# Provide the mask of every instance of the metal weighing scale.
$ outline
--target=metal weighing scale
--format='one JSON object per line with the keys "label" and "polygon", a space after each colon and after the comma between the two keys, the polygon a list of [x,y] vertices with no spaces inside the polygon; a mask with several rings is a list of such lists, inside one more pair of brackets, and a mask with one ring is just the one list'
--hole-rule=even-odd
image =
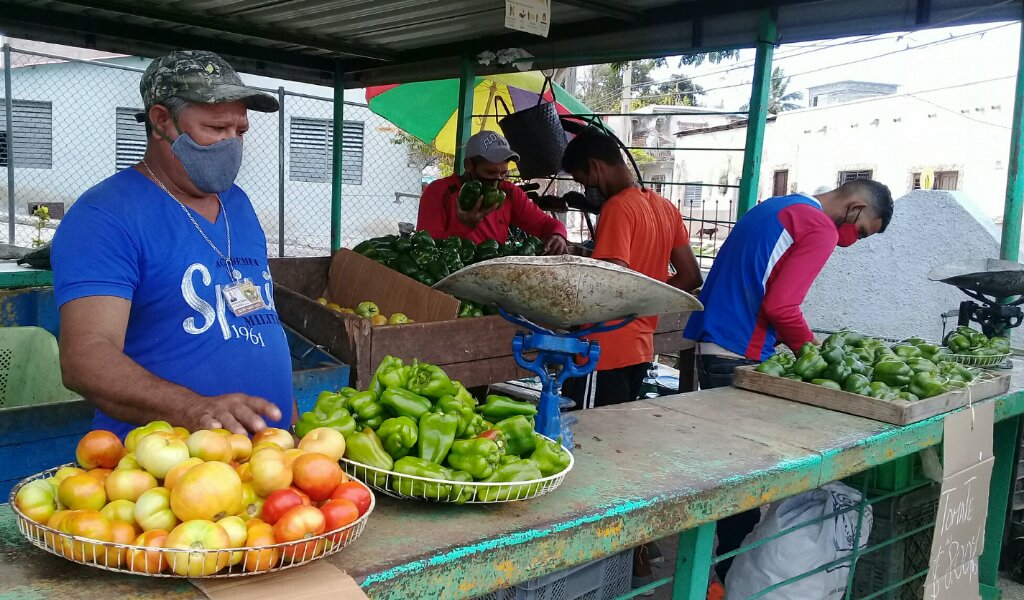
{"label": "metal weighing scale", "polygon": [[603,261],[573,256],[545,256],[541,257],[503,257],[471,265],[441,280],[434,288],[471,302],[495,305],[504,318],[529,332],[517,332],[512,342],[514,359],[519,366],[538,375],[542,385],[536,431],[555,440],[562,435],[560,408],[562,385],[567,378],[584,376],[596,369],[600,351],[598,342],[582,339],[592,334],[615,330],[633,321],[636,317],[702,310],[702,304],[692,295],[634,271]]}
{"label": "metal weighing scale", "polygon": [[986,336],[1005,336],[1008,330],[1020,326],[1024,319],[1024,311],[1020,306],[1024,301],[1024,264],[996,259],[976,259],[947,264],[935,268],[928,275],[928,279],[955,286],[972,299],[961,302],[959,310],[944,316],[957,316],[959,326],[968,326],[972,321],[978,323]]}

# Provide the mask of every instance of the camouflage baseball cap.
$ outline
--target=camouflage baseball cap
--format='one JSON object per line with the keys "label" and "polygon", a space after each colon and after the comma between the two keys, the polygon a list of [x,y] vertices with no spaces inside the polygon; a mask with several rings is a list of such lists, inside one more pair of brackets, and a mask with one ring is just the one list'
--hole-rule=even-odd
{"label": "camouflage baseball cap", "polygon": [[173,52],[155,60],[148,66],[140,82],[140,89],[145,107],[160,103],[170,97],[178,97],[192,102],[210,104],[241,101],[250,109],[262,112],[276,112],[279,108],[278,100],[273,96],[245,86],[236,71],[220,56],[209,51],[187,50]]}

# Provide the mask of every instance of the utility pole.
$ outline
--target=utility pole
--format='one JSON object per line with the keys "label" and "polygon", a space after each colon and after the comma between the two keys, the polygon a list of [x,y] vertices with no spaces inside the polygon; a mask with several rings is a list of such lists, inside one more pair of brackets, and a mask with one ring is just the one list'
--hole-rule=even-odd
{"label": "utility pole", "polygon": [[626,146],[632,146],[631,123],[629,115],[631,110],[632,94],[632,63],[627,61],[622,70],[622,91],[620,105],[620,110],[622,122],[621,133],[624,142]]}

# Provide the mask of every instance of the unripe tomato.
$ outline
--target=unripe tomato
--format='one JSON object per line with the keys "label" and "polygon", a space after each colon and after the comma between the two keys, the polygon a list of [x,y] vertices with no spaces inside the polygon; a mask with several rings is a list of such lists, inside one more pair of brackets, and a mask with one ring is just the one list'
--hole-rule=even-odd
{"label": "unripe tomato", "polygon": [[97,468],[114,469],[120,460],[126,453],[126,449],[117,435],[109,431],[101,430],[94,430],[86,434],[79,442],[76,449],[76,460],[81,467],[87,470]]}
{"label": "unripe tomato", "polygon": [[[279,543],[292,542],[313,538],[323,533],[326,526],[326,521],[322,512],[315,507],[302,505],[292,508],[283,515],[273,527],[275,538]],[[282,553],[285,558],[292,561],[310,559],[317,555],[320,549],[317,540],[291,545],[284,548]]]}

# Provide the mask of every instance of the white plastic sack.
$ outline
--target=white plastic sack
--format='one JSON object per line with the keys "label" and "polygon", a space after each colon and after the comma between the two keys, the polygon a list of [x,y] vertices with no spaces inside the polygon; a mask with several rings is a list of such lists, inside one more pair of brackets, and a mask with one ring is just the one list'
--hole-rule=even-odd
{"label": "white plastic sack", "polygon": [[[853,510],[796,530],[784,536],[736,556],[726,578],[725,600],[744,600],[772,585],[786,580],[848,555],[852,552],[857,525],[858,511]],[[833,483],[771,504],[759,524],[743,540],[744,547],[800,524],[854,505],[862,499],[859,491],[839,482]],[[766,600],[840,600],[845,592],[849,567],[848,563],[815,574],[784,586],[760,598]],[[865,508],[859,547],[866,546],[872,523],[871,506]]]}

